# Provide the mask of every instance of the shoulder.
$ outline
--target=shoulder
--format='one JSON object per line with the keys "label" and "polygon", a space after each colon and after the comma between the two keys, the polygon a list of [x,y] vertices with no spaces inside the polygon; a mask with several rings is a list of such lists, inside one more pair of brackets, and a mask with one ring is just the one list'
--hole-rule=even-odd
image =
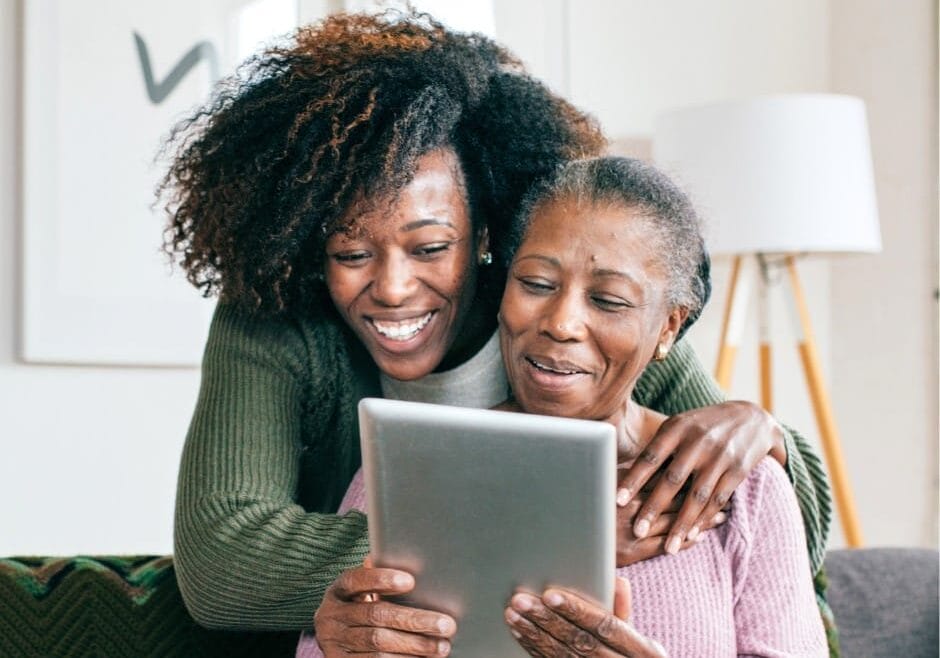
{"label": "shoulder", "polygon": [[345,354],[343,332],[336,322],[325,318],[301,318],[284,315],[272,316],[248,311],[221,301],[216,308],[211,325],[204,358],[204,365],[233,365],[236,361],[242,365],[282,369],[301,381],[306,379],[312,374],[323,374],[333,371],[327,367],[315,367],[320,361],[327,365],[334,365],[338,354]]}
{"label": "shoulder", "polygon": [[732,495],[729,526],[749,544],[756,534],[768,530],[767,525],[769,519],[781,529],[796,525],[802,527],[798,504],[790,481],[781,465],[770,457],[766,457],[758,464],[738,487]]}

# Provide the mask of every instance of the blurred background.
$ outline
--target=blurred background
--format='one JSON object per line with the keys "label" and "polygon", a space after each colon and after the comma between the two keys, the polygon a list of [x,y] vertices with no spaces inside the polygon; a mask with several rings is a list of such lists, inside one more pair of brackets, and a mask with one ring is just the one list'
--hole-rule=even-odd
{"label": "blurred background", "polygon": [[[160,253],[163,216],[151,206],[163,164],[153,159],[171,126],[207,95],[210,85],[263,43],[336,10],[374,10],[369,0],[192,0],[67,2],[63,0],[0,0],[0,555],[170,553],[177,463],[199,386],[198,363],[212,306],[173,273]],[[804,258],[799,263],[865,545],[937,546],[938,503],[938,9],[933,0],[711,0],[499,0],[430,0],[413,3],[458,29],[484,31],[514,49],[535,75],[599,119],[616,152],[651,158],[654,126],[660,114],[677,108],[784,93],[838,93],[861,97],[867,108],[882,247],[878,254]],[[820,438],[782,300],[772,298],[776,416],[814,441]],[[713,301],[688,337],[708,369],[715,367],[730,259],[717,257]],[[758,400],[757,325],[750,323],[741,343],[730,396]],[[836,519],[830,547],[846,541]]]}

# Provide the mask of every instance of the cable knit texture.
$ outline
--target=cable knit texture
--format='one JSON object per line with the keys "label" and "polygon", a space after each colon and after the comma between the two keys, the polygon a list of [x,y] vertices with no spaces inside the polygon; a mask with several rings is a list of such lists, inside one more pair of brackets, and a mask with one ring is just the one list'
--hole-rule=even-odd
{"label": "cable knit texture", "polygon": [[[640,632],[662,643],[671,658],[699,658],[743,656],[822,658],[829,655],[824,629],[816,603],[799,510],[792,489],[781,467],[774,461],[766,458],[734,492],[728,523],[707,533],[699,544],[674,556],[662,556],[617,570],[631,583],[633,608],[631,621]],[[340,508],[365,510],[365,492],[361,471],[354,478]],[[321,658],[323,654],[313,635],[308,632],[301,637],[296,654],[298,658]]]}
{"label": "cable knit texture", "polygon": [[[288,630],[308,629],[325,590],[342,571],[360,564],[368,550],[366,522],[363,513],[334,514],[360,461],[356,407],[361,397],[382,395],[374,363],[340,321],[328,317],[292,318],[263,318],[220,304],[215,314],[203,360],[201,388],[183,452],[176,500],[175,561],[180,588],[191,615],[204,626],[227,629]],[[688,345],[680,341],[664,362],[651,364],[638,383],[634,396],[639,403],[669,415],[722,401],[722,394]],[[815,450],[796,434],[787,434],[788,471],[801,507],[814,572],[821,565],[831,512],[828,482]]]}

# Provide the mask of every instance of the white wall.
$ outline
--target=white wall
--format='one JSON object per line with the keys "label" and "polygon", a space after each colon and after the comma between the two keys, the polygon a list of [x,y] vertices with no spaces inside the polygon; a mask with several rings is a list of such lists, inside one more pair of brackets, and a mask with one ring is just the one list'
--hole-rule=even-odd
{"label": "white wall", "polygon": [[937,121],[938,117],[937,4],[934,0],[909,0],[900,4],[878,0],[831,0],[831,82],[834,91],[863,97],[868,107],[884,251],[879,255],[839,259],[832,264],[832,378],[834,403],[846,446],[847,464],[855,483],[862,526],[869,544],[937,544],[938,352],[937,323]]}
{"label": "white wall", "polygon": [[198,386],[198,370],[64,367],[25,365],[17,362],[20,287],[18,207],[19,118],[21,49],[19,28],[22,6],[18,0],[3,0],[0,9],[0,554],[167,553],[172,549],[172,505],[179,454]]}
{"label": "white wall", "polygon": [[[614,137],[646,137],[656,112],[669,106],[770,92],[837,90],[861,95],[869,101],[885,250],[883,255],[805,264],[804,275],[833,393],[865,532],[870,543],[927,545],[936,543],[937,375],[936,303],[930,299],[936,276],[936,18],[931,0],[900,3],[808,0],[625,1],[579,0],[569,13],[569,67],[561,72],[543,34],[523,22],[505,23],[507,17],[519,16],[519,2],[497,4],[497,31],[582,106],[595,113]],[[24,365],[16,361],[19,276],[17,175],[21,0],[0,0],[0,502],[0,554],[168,552],[171,547],[172,505],[178,457],[198,386],[198,371],[181,369],[88,368]],[[793,353],[778,362],[778,415],[812,436],[816,432]],[[707,366],[713,364],[726,269],[717,263],[715,301],[691,336]],[[753,342],[743,344],[733,394],[753,397],[756,381]],[[559,0],[531,1],[557,7]]]}

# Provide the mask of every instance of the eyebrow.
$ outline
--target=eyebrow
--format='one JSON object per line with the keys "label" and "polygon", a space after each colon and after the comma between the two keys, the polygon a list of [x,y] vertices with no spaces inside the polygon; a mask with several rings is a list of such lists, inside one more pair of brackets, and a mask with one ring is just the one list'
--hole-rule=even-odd
{"label": "eyebrow", "polygon": [[596,269],[591,273],[597,277],[612,277],[624,279],[632,283],[637,284],[641,283],[636,278],[627,272],[609,269]]}
{"label": "eyebrow", "polygon": [[411,222],[401,227],[400,232],[407,232],[416,230],[425,226],[433,225],[446,226],[451,228],[455,228],[453,224],[445,220],[433,218],[425,218],[427,219],[422,219]]}
{"label": "eyebrow", "polygon": [[[595,277],[611,277],[623,279],[635,284],[640,284],[636,277],[632,276],[628,272],[606,268],[596,268],[590,273]],[[560,261],[555,258],[547,256],[535,254],[529,254],[519,258],[518,261],[522,261],[532,259],[543,261],[557,268],[561,267]]]}
{"label": "eyebrow", "polygon": [[554,258],[546,256],[535,254],[530,254],[521,257],[517,259],[519,262],[530,259],[534,259],[544,261],[556,267],[561,267],[560,261]]}

